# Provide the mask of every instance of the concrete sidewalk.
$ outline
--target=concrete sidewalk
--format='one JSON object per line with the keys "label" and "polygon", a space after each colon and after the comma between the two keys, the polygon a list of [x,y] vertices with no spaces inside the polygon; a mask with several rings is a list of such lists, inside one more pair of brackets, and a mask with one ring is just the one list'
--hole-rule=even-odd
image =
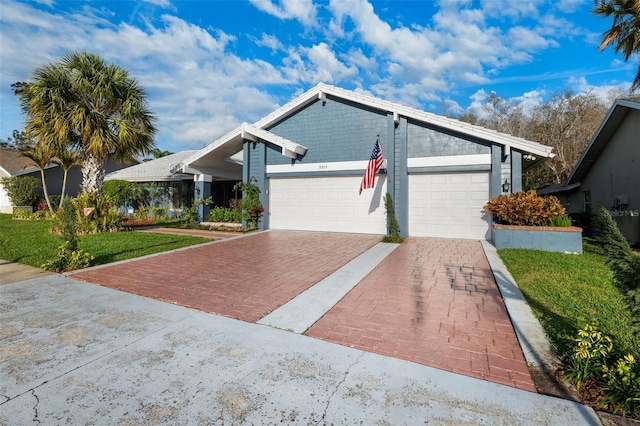
{"label": "concrete sidewalk", "polygon": [[0,423],[5,424],[259,424],[406,424],[433,423],[437,424],[580,425],[600,424],[592,410],[580,404],[439,370],[411,362],[366,352],[258,324],[248,323],[78,281],[58,274],[1,286]]}
{"label": "concrete sidewalk", "polygon": [[41,269],[21,264],[0,259],[0,285],[12,283],[31,279],[34,278],[53,274]]}

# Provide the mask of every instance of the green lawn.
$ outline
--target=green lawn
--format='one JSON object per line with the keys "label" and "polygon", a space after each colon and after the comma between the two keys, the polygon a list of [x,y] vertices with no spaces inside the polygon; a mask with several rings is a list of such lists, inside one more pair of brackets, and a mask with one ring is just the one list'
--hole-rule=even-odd
{"label": "green lawn", "polygon": [[632,353],[636,356],[640,355],[640,350],[633,336],[632,317],[622,294],[613,284],[612,273],[605,263],[605,259],[585,243],[585,254],[578,255],[519,249],[502,249],[499,253],[547,334],[549,339],[560,357],[571,355],[577,331],[586,323],[598,322],[602,331],[613,339],[616,352],[623,353]]}
{"label": "green lawn", "polygon": [[[106,233],[82,236],[78,237],[78,247],[95,257],[94,265],[104,264],[170,250],[211,241],[210,238],[130,231],[126,232]],[[63,243],[62,236],[51,234],[49,230],[53,226],[52,221],[44,220],[31,221],[19,220],[13,220],[10,214],[0,214],[0,259],[17,262],[28,265],[38,267],[57,256],[57,248]]]}

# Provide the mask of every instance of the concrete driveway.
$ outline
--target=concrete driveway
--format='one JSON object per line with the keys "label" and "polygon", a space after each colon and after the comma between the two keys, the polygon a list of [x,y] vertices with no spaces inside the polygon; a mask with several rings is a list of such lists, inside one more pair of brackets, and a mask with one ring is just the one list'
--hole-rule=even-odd
{"label": "concrete driveway", "polygon": [[224,425],[243,424],[425,424],[547,425],[600,424],[592,411],[580,404],[429,367],[409,361],[368,352],[260,324],[238,320],[60,276],[52,275],[0,286],[0,423],[10,425],[49,424],[120,424]]}

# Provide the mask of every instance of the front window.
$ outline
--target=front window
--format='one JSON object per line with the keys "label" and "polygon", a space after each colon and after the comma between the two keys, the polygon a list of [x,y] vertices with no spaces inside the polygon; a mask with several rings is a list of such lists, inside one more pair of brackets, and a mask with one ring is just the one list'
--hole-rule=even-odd
{"label": "front window", "polygon": [[584,193],[583,191],[584,199],[584,209],[585,213],[590,214],[592,213],[592,206],[591,191],[585,191]]}

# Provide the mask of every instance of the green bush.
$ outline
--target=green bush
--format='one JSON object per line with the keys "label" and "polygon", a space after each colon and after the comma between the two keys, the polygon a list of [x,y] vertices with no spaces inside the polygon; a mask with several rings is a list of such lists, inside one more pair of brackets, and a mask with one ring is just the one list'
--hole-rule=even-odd
{"label": "green bush", "polygon": [[494,219],[497,223],[509,225],[540,226],[550,226],[553,217],[566,215],[566,211],[556,196],[538,196],[535,190],[530,190],[526,192],[522,191],[508,195],[504,194],[490,200],[484,207],[485,211],[493,215]]}
{"label": "green bush", "polygon": [[613,272],[616,284],[620,289],[626,293],[630,308],[636,318],[640,318],[640,255],[634,252],[607,210],[601,204],[593,218],[593,226],[595,233],[595,243],[601,247],[607,259],[606,263],[610,267]]}
{"label": "green bush", "polygon": [[209,214],[208,221],[213,222],[238,223],[242,222],[242,212],[239,210],[231,208],[220,207],[216,207],[211,209]]}
{"label": "green bush", "polygon": [[2,179],[2,183],[12,204],[15,206],[33,206],[38,203],[40,196],[41,185],[39,180],[31,176],[11,176]]}
{"label": "green bush", "polygon": [[256,229],[264,210],[264,209],[259,199],[260,189],[253,183],[258,181],[253,176],[247,183],[239,182],[232,188],[235,190],[239,189],[243,192],[244,196],[241,202],[242,215],[242,219],[248,222],[250,228]]}
{"label": "green bush", "polygon": [[78,223],[78,232],[85,234],[113,231],[117,231],[121,228],[122,220],[118,212],[113,206],[109,197],[102,195],[99,196],[94,193],[84,193],[71,200],[72,202]]}
{"label": "green bush", "polygon": [[640,418],[640,369],[633,355],[628,354],[612,362],[611,356],[614,352],[611,338],[603,334],[596,324],[586,324],[578,333],[576,344],[567,375],[568,378],[574,380],[578,388],[588,380],[597,384],[604,391],[605,396],[598,405],[600,409],[608,407],[609,411],[625,416],[629,414],[635,418]]}
{"label": "green bush", "polygon": [[103,194],[111,199],[115,206],[122,206],[129,202],[134,201],[135,193],[134,184],[130,182],[121,180],[109,180],[104,182],[103,190]]}
{"label": "green bush", "polygon": [[567,215],[561,215],[559,216],[555,216],[551,217],[550,225],[553,227],[570,227],[572,224],[571,218]]}
{"label": "green bush", "polygon": [[382,242],[397,243],[402,243],[404,238],[400,237],[399,228],[399,224],[395,215],[395,211],[393,201],[390,193],[386,193],[385,198],[385,206],[387,221],[387,235],[383,237]]}
{"label": "green bush", "polygon": [[62,245],[58,247],[58,255],[55,260],[44,263],[41,268],[57,272],[63,272],[73,270],[87,268],[95,258],[88,253],[82,250],[71,250],[69,241],[65,241]]}

